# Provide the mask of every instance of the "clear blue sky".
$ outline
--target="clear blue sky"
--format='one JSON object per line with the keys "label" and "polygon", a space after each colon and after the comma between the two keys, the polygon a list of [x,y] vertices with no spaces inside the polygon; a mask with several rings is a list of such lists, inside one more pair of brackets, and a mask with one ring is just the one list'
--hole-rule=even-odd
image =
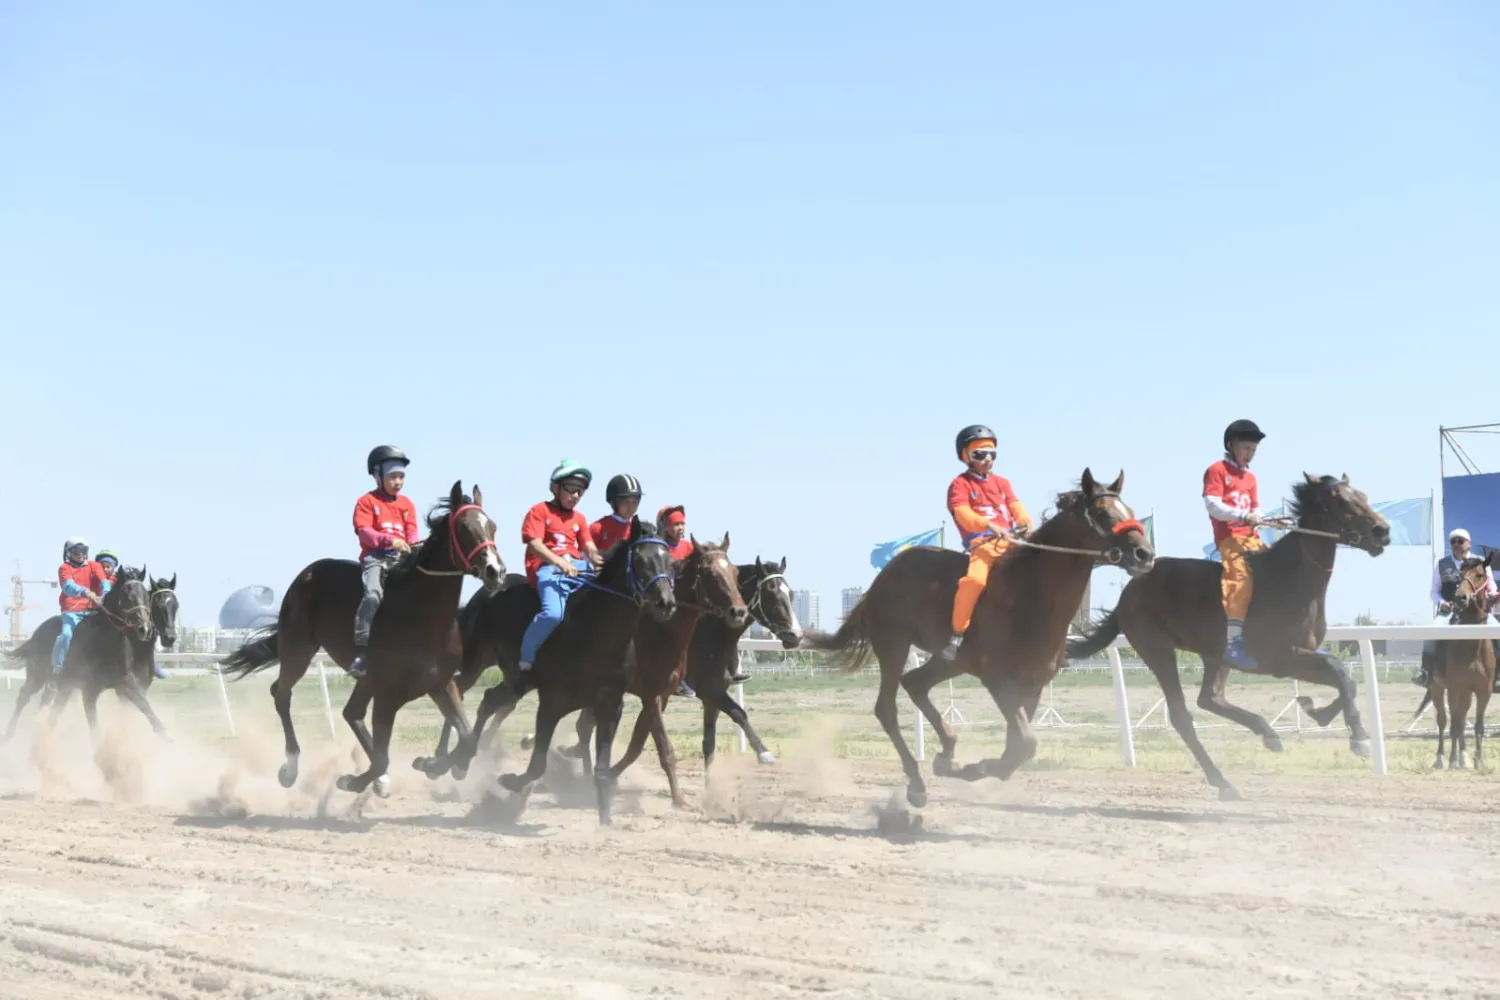
{"label": "clear blue sky", "polygon": [[[50,577],[69,533],[180,576],[186,620],[210,623],[230,589],[253,581],[281,589],[308,560],[357,553],[350,522],[368,448],[390,440],[414,455],[408,489],[423,511],[457,478],[478,483],[508,535],[501,554],[520,565],[519,522],[559,456],[585,459],[601,478],[585,510],[603,513],[602,479],[627,470],[644,481],[648,508],[681,501],[699,537],[732,531],[735,555],[788,556],[793,585],[817,589],[836,614],[839,588],[870,581],[870,545],[942,522],[955,430],[977,420],[1002,430],[1000,467],[1035,511],[1083,471],[1127,472],[1126,500],[1157,512],[1162,552],[1197,556],[1209,533],[1198,490],[1226,422],[1249,415],[1269,432],[1256,468],[1271,499],[1303,471],[1347,473],[1376,500],[1425,495],[1437,482],[1437,426],[1500,418],[1484,362],[1494,351],[1500,246],[1500,9],[1486,2],[1024,5],[596,3],[588,5],[0,3],[0,410],[6,429],[0,567]],[[1331,617],[1425,615],[1427,551],[1341,555]]]}

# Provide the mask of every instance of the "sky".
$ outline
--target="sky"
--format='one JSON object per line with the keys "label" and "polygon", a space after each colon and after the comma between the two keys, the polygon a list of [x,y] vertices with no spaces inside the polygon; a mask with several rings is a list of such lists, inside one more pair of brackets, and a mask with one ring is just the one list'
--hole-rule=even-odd
{"label": "sky", "polygon": [[[392,442],[412,455],[407,490],[423,512],[457,481],[481,484],[509,565],[521,564],[520,521],[563,456],[585,461],[598,477],[583,509],[604,514],[602,481],[623,470],[643,480],[647,510],[682,502],[698,538],[731,536],[733,556],[787,558],[789,580],[836,610],[840,588],[870,582],[872,545],[941,524],[958,428],[984,422],[1000,432],[999,467],[1035,513],[1083,473],[1126,474],[1125,501],[1156,518],[1161,553],[1197,557],[1210,536],[1200,485],[1229,421],[1250,416],[1269,434],[1254,465],[1270,507],[1302,472],[1346,474],[1375,501],[1421,496],[1438,487],[1438,427],[1500,420],[1485,371],[1500,306],[1500,9],[1486,2],[1073,5],[820,3],[361,4],[0,3],[0,416],[7,433],[0,510],[0,569],[49,579],[71,534],[179,579],[184,622],[209,625],[234,587],[260,582],[281,591],[308,561],[358,554],[350,519],[370,447]],[[1330,619],[1427,620],[1428,550],[1398,547],[1376,559],[1345,549],[1330,587]],[[55,611],[55,594],[36,589],[28,625]],[[1107,605],[1120,571],[1100,570],[1094,600]]]}

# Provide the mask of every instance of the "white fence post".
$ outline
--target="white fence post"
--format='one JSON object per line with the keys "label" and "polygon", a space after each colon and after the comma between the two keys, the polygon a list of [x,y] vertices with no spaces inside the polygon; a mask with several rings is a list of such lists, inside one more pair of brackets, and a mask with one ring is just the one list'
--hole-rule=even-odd
{"label": "white fence post", "polygon": [[232,737],[237,736],[236,728],[233,718],[229,699],[221,665],[214,670],[216,676],[227,723]]}
{"label": "white fence post", "polygon": [[1379,692],[1379,685],[1373,649],[1373,640],[1361,637],[1358,641],[1363,668],[1365,684],[1368,690],[1370,719],[1368,724],[1371,740],[1371,758],[1373,768],[1376,774],[1384,775],[1388,774],[1384,731]]}
{"label": "white fence post", "polygon": [[[742,754],[748,752],[748,742],[743,728],[736,726],[737,732],[737,741],[738,753]],[[745,707],[745,699],[743,683],[741,682],[736,684],[735,689],[735,699],[740,705],[742,709]]]}
{"label": "white fence post", "polygon": [[337,738],[337,731],[334,714],[332,709],[325,664],[320,661],[318,665],[321,689],[331,736]]}
{"label": "white fence post", "polygon": [[915,741],[915,755],[917,760],[925,760],[925,720],[920,710],[913,706]]}
{"label": "white fence post", "polygon": [[1107,648],[1107,655],[1112,671],[1118,723],[1121,736],[1121,748],[1126,767],[1136,767],[1136,759],[1125,678],[1118,646],[1112,645]]}

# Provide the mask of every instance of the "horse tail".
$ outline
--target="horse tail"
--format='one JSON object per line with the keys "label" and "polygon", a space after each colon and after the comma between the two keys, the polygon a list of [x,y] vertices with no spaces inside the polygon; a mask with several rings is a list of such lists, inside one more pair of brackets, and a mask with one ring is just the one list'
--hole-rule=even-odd
{"label": "horse tail", "polygon": [[1076,639],[1070,639],[1066,644],[1066,655],[1069,660],[1087,658],[1105,650],[1121,633],[1117,607],[1094,622],[1088,632]]}
{"label": "horse tail", "polygon": [[1429,683],[1413,716],[1414,719],[1421,716],[1426,709],[1432,702],[1432,692],[1430,683]]}
{"label": "horse tail", "polygon": [[25,642],[18,646],[5,652],[5,656],[11,660],[20,661],[27,660],[32,651],[33,644],[36,642],[36,637],[32,636]]}
{"label": "horse tail", "polygon": [[221,665],[221,673],[237,680],[275,664],[279,659],[279,626],[273,625],[255,632],[248,642],[230,654]]}
{"label": "horse tail", "polygon": [[866,603],[869,597],[868,591],[846,617],[837,632],[832,634],[810,630],[804,633],[799,648],[830,652],[835,653],[834,664],[845,673],[853,673],[863,668],[869,661],[873,652],[869,637]]}

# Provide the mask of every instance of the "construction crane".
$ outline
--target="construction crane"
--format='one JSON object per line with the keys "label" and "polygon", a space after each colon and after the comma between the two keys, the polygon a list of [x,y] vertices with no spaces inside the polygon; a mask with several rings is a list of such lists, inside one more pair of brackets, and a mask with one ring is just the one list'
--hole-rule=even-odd
{"label": "construction crane", "polygon": [[25,585],[48,586],[56,590],[60,584],[55,580],[27,580],[22,578],[20,561],[16,560],[15,573],[10,580],[13,586],[12,603],[5,610],[10,620],[9,636],[11,647],[14,648],[20,644],[23,630],[23,616],[26,611],[40,608],[40,605],[25,605]]}

